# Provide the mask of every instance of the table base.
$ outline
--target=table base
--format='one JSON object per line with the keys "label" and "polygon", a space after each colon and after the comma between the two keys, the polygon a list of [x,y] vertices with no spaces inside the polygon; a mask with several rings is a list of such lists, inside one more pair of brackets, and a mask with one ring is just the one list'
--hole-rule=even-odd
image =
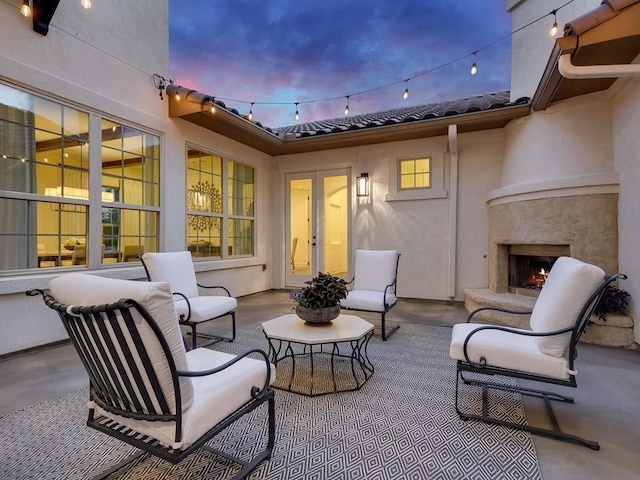
{"label": "table base", "polygon": [[311,397],[341,392],[355,391],[360,389],[373,374],[374,368],[367,355],[367,348],[369,341],[373,334],[372,330],[357,340],[325,343],[312,345],[286,340],[274,339],[267,337],[269,344],[269,356],[271,361],[277,368],[277,378],[274,387],[283,390]]}

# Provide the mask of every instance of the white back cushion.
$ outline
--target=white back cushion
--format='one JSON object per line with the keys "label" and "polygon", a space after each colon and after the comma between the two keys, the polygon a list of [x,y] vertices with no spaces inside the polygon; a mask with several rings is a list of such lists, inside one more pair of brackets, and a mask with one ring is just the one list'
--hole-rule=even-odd
{"label": "white back cushion", "polygon": [[[156,322],[164,335],[174,360],[177,370],[187,370],[188,366],[186,354],[169,285],[164,282],[143,282],[105,278],[82,273],[69,273],[56,278],[49,283],[50,294],[61,304],[87,306],[113,303],[123,298],[135,300],[146,309]],[[149,356],[154,360],[154,368],[159,378],[164,393],[170,403],[171,411],[175,411],[172,380],[167,363],[154,334],[144,321],[140,320],[139,329],[142,339],[149,351]],[[183,412],[193,404],[193,387],[189,377],[181,377],[180,382]]]}
{"label": "white back cushion", "polygon": [[398,253],[396,250],[366,250],[356,249],[355,268],[354,290],[363,290],[384,292],[386,286],[392,284],[395,278]]}
{"label": "white back cushion", "polygon": [[[554,264],[535,304],[530,321],[531,329],[535,332],[546,332],[563,329],[574,325],[581,310],[587,300],[605,278],[605,272],[599,267],[585,263],[571,257],[560,257]],[[541,352],[558,357],[564,356],[569,346],[570,333],[558,336],[537,338],[538,347]]]}
{"label": "white back cushion", "polygon": [[[168,282],[173,293],[178,292],[183,294],[190,298],[199,296],[199,292],[194,268],[190,251],[183,251],[181,252],[149,252],[142,255],[142,258],[149,274],[151,281],[158,282]],[[178,297],[173,300],[179,300]]]}

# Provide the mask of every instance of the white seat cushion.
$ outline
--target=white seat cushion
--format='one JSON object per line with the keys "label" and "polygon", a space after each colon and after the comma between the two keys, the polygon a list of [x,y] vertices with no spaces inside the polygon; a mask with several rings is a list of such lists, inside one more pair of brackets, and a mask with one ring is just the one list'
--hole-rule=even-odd
{"label": "white seat cushion", "polygon": [[[487,365],[525,372],[564,380],[570,378],[569,367],[567,359],[542,353],[539,349],[535,337],[520,335],[497,330],[483,330],[473,336],[467,346],[467,352],[472,362],[479,363],[481,356],[486,359]],[[456,360],[466,361],[463,349],[465,340],[470,333],[485,324],[462,323],[454,325],[450,347],[450,357]]]}
{"label": "white seat cushion", "polygon": [[[165,423],[141,421],[119,418],[100,410],[101,414],[109,416],[141,433],[149,435],[174,448],[185,449],[223,419],[251,399],[251,389],[254,385],[262,389],[266,376],[265,362],[256,358],[245,358],[222,372],[207,376],[191,378],[194,388],[194,401],[192,407],[183,415],[183,441],[177,444],[174,440],[175,427],[173,423]],[[187,352],[188,371],[200,371],[214,368],[233,359],[234,355],[202,348]],[[275,380],[275,367],[271,363],[271,385]]]}
{"label": "white seat cushion", "polygon": [[[386,311],[383,303],[384,295],[383,293],[376,291],[355,290],[348,292],[347,298],[340,300],[340,306],[344,308],[358,310],[367,310],[379,312]],[[397,300],[396,296],[393,294],[387,294],[386,297],[387,304],[389,307],[395,304]]]}
{"label": "white seat cushion", "polygon": [[[191,316],[188,321],[195,322],[203,322],[231,312],[237,308],[237,301],[235,298],[226,296],[201,296],[189,298],[189,302],[191,307]],[[175,306],[178,315],[184,314],[186,319],[188,312],[188,308],[186,300],[177,300],[180,296],[173,296],[176,299]]]}
{"label": "white seat cushion", "polygon": [[[187,369],[187,358],[177,318],[173,300],[168,284],[163,282],[142,282],[107,278],[81,273],[68,273],[54,279],[48,285],[51,294],[60,304],[88,306],[113,303],[123,298],[135,300],[148,311],[160,328],[169,346],[177,369],[182,370]],[[173,395],[173,385],[169,368],[155,335],[145,322],[141,321],[139,331],[152,359],[156,358],[162,369],[156,369],[164,393],[168,400],[172,412],[175,411],[175,401]],[[180,383],[183,412],[189,408],[193,400],[193,389],[191,379],[183,378]]]}
{"label": "white seat cushion", "polygon": [[[584,263],[572,257],[560,257],[554,264],[535,304],[530,321],[531,329],[536,332],[549,332],[566,328],[574,325],[581,310],[590,296],[604,280],[605,272],[599,267]],[[541,352],[558,357],[564,356],[569,346],[571,333],[550,337],[538,337],[536,341]]]}

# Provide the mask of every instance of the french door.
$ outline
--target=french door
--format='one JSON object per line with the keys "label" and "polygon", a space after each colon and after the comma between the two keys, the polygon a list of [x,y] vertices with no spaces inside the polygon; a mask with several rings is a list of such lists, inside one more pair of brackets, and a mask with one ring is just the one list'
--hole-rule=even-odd
{"label": "french door", "polygon": [[295,287],[303,286],[305,281],[309,280],[320,272],[346,277],[348,275],[349,255],[351,202],[350,169],[334,169],[329,170],[286,174],[286,181],[286,286]]}

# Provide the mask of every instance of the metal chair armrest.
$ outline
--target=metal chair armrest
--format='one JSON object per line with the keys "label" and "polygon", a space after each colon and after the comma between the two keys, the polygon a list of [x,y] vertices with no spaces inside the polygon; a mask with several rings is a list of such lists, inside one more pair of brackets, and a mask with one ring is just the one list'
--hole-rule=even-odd
{"label": "metal chair armrest", "polygon": [[216,285],[212,286],[203,285],[198,283],[197,286],[203,288],[212,289],[219,288],[217,289],[222,289],[226,292],[227,296],[231,297],[230,291],[225,287]]}
{"label": "metal chair armrest", "polygon": [[[463,346],[463,353],[467,362],[471,364],[476,364],[470,360],[467,352],[468,344],[472,336],[478,332],[484,330],[496,330],[523,336],[542,337],[547,337],[559,335],[573,331],[575,326],[566,327],[566,328],[549,332],[538,332],[518,330],[513,328],[495,325],[484,325],[470,332],[465,339]],[[486,361],[484,362],[481,361],[479,365],[486,365]]]}
{"label": "metal chair armrest", "polygon": [[262,388],[254,386],[252,389],[251,394],[254,399],[258,399],[265,395],[265,393],[270,384],[271,370],[271,365],[267,355],[262,349],[252,349],[239,354],[231,360],[217,367],[211,369],[199,371],[177,371],[178,376],[195,377],[207,376],[210,375],[215,374],[224,370],[251,354],[256,353],[262,356],[266,364],[266,377],[265,382]]}
{"label": "metal chair armrest", "polygon": [[516,314],[531,314],[532,310],[523,311],[506,309],[501,307],[481,307],[471,312],[467,318],[466,323],[470,323],[473,316],[480,312],[489,310],[492,311],[497,311],[505,313]]}
{"label": "metal chair armrest", "polygon": [[185,295],[179,292],[175,292],[171,294],[173,295],[177,295],[181,297],[185,300],[187,304],[188,310],[186,318],[184,314],[182,314],[178,317],[180,322],[185,322],[189,320],[191,316],[191,308],[189,300]]}

